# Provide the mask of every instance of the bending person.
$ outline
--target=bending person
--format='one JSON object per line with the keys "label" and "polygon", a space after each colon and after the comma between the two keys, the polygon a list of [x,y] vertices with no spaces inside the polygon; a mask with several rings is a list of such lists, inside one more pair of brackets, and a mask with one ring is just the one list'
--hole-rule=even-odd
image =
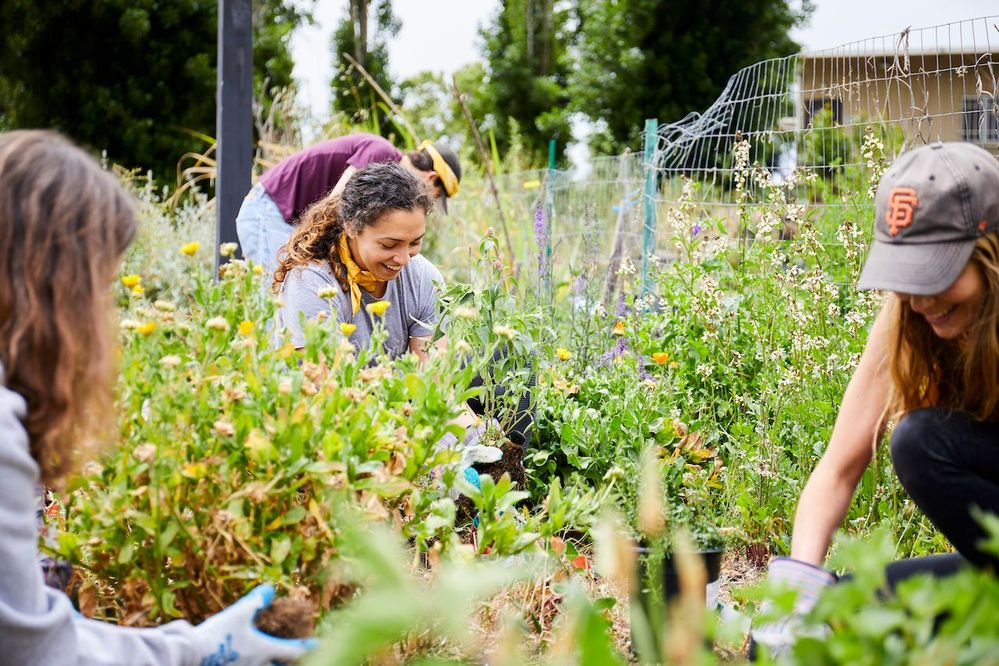
{"label": "bending person", "polygon": [[273,598],[274,589],[263,585],[229,608],[194,627],[182,620],[152,629],[125,628],[86,619],[77,613],[64,593],[45,586],[38,560],[37,486],[55,483],[69,470],[77,444],[112,431],[113,334],[108,324],[113,305],[111,286],[122,257],[137,228],[131,201],[116,180],[80,149],[52,132],[16,131],[0,135],[0,486],[0,641],[3,663],[26,665],[185,665],[216,663],[255,666],[302,658],[312,641],[282,640],[256,630],[252,617]]}
{"label": "bending person", "polygon": [[359,133],[318,143],[285,159],[264,173],[245,198],[236,219],[237,233],[243,257],[262,265],[271,275],[277,264],[277,252],[285,243],[307,209],[325,197],[341,193],[345,185],[355,173],[369,164],[387,162],[398,163],[413,175],[427,183],[445,213],[447,200],[458,192],[461,175],[461,165],[455,153],[442,143],[425,141],[414,151],[402,153],[387,140],[377,135]]}
{"label": "bending person", "polygon": [[[875,238],[860,279],[859,288],[891,291],[874,324],[858,366],[846,390],[828,447],[803,490],[795,516],[790,557],[773,560],[769,577],[799,588],[797,611],[807,612],[823,587],[836,578],[821,568],[833,535],[843,521],[856,488],[888,420],[897,421],[889,443],[893,466],[905,491],[958,552],[896,562],[888,568],[888,584],[923,570],[945,576],[966,563],[997,568],[999,560],[978,546],[986,534],[973,515],[973,507],[999,513],[999,163],[982,148],[966,143],[935,144],[904,153],[883,175],[876,197]],[[776,632],[753,633],[758,642],[784,648],[793,637]]]}

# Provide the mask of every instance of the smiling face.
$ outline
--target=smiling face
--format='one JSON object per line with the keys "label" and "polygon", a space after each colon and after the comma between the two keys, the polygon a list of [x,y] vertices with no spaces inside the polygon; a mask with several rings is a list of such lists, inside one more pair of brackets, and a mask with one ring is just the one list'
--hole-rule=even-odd
{"label": "smiling face", "polygon": [[426,229],[426,212],[420,207],[406,210],[391,210],[381,215],[375,223],[365,226],[358,233],[347,229],[348,244],[352,257],[360,268],[371,273],[379,280],[388,281],[395,279],[412,258],[419,254]]}
{"label": "smiling face", "polygon": [[895,293],[901,302],[908,303],[913,313],[921,315],[937,336],[942,339],[956,339],[966,333],[980,311],[980,306],[986,290],[985,284],[979,265],[974,261],[970,261],[952,285],[941,293],[927,296]]}

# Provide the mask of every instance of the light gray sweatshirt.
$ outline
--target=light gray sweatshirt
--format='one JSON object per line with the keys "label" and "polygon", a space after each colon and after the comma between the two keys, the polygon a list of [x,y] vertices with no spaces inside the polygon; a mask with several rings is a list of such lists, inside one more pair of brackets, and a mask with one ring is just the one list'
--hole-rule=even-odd
{"label": "light gray sweatshirt", "polygon": [[66,595],[44,585],[37,552],[38,534],[35,506],[35,488],[39,483],[39,468],[30,454],[27,434],[21,422],[26,414],[26,403],[20,395],[6,388],[2,382],[5,373],[0,365],[0,665],[32,666],[187,665],[196,663],[192,641],[192,626],[180,620],[155,629],[131,629],[86,619],[76,613]]}

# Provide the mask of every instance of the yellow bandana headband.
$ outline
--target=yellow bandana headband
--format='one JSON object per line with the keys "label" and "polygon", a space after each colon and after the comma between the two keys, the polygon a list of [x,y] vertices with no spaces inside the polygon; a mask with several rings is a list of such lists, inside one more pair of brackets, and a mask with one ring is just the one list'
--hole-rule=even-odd
{"label": "yellow bandana headband", "polygon": [[440,178],[448,197],[452,197],[458,192],[459,186],[458,180],[449,164],[444,159],[434,146],[431,141],[425,140],[418,146],[417,150],[424,150],[431,156],[433,164],[433,168]]}
{"label": "yellow bandana headband", "polygon": [[361,269],[352,258],[348,244],[346,233],[341,233],[338,248],[339,256],[347,271],[347,280],[350,290],[352,310],[352,315],[356,314],[361,305],[361,295],[360,288],[363,288],[370,293],[374,292],[383,281],[378,279],[369,272]]}

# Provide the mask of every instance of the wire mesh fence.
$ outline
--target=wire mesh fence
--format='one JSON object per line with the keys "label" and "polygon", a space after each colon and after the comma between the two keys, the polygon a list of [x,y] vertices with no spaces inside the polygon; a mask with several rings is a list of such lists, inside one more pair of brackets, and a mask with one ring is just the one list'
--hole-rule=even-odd
{"label": "wire mesh fence", "polygon": [[[764,202],[779,187],[808,213],[825,245],[836,245],[835,230],[845,217],[870,214],[870,190],[880,175],[879,164],[914,146],[937,141],[969,141],[999,152],[999,53],[999,16],[990,16],[870,38],[829,49],[759,62],[734,74],[717,100],[704,112],[692,112],[677,122],[658,125],[653,135],[646,138],[646,152],[593,159],[586,177],[573,172],[543,170],[500,176],[498,182],[509,242],[506,251],[513,255],[520,274],[535,280],[540,290],[561,289],[587,261],[613,281],[619,272],[624,279],[650,255],[672,258],[663,220],[685,192],[697,215],[721,222],[732,240],[743,234],[745,206]],[[494,220],[496,203],[483,194],[454,201],[460,221]],[[483,230],[474,224],[447,225],[473,235]],[[472,238],[450,238],[455,247],[469,246]],[[794,233],[793,227],[776,230],[776,241]]]}

